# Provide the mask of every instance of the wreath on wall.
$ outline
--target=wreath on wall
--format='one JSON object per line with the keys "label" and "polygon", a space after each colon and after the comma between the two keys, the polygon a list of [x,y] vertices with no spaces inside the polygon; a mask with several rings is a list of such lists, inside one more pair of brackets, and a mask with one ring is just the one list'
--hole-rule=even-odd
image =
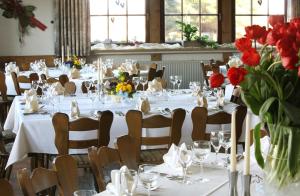
{"label": "wreath on wall", "polygon": [[6,18],[13,18],[18,20],[19,41],[21,43],[23,43],[25,34],[28,34],[28,29],[30,28],[34,28],[36,27],[43,31],[48,27],[35,18],[34,11],[37,7],[30,5],[25,6],[22,4],[22,0],[0,0],[1,1],[0,5],[0,9],[4,10],[3,11],[2,15]]}

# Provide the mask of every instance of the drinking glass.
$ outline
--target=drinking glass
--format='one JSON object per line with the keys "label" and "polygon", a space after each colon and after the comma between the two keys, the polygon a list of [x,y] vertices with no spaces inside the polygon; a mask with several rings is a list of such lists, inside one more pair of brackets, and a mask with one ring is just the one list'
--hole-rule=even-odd
{"label": "drinking glass", "polygon": [[143,91],[145,91],[145,85],[147,84],[148,80],[144,77],[140,77],[140,82],[143,86]]}
{"label": "drinking glass", "polygon": [[176,81],[175,76],[170,75],[172,76],[168,77],[170,78],[170,82],[171,82],[173,86],[173,90],[175,90]]}
{"label": "drinking glass", "polygon": [[148,196],[150,196],[150,191],[156,189],[158,185],[159,173],[153,171],[153,167],[155,167],[155,165],[147,164],[142,164],[144,165],[140,165],[139,168],[138,172],[139,178],[142,183],[147,189],[148,193]]}
{"label": "drinking glass", "polygon": [[38,81],[32,81],[32,89],[36,91],[37,91],[37,90],[39,86]]}
{"label": "drinking glass", "polygon": [[178,87],[178,91],[180,88],[180,86],[182,82],[182,76],[178,75],[176,75],[175,78],[176,83]]}
{"label": "drinking glass", "polygon": [[93,196],[97,194],[97,192],[93,190],[79,190],[75,191],[73,195],[76,196]]}
{"label": "drinking glass", "polygon": [[138,77],[133,77],[132,80],[133,83],[136,91],[137,91],[137,89],[140,83],[140,78]]}
{"label": "drinking glass", "polygon": [[220,140],[221,136],[219,131],[212,131],[210,134],[210,139],[211,145],[212,145],[214,149],[216,154],[215,163],[216,164],[218,165],[218,158],[217,156],[219,151],[221,147]]}
{"label": "drinking glass", "polygon": [[138,177],[137,176],[137,172],[134,170],[129,170],[127,171],[121,172],[121,186],[124,193],[125,191],[126,195],[128,195],[132,196],[135,191],[137,185],[137,181]]}
{"label": "drinking glass", "polygon": [[228,150],[231,146],[231,132],[229,131],[220,131],[220,141],[221,145],[225,150],[226,159],[225,160],[225,167],[229,166],[228,165],[229,156],[228,155]]}
{"label": "drinking glass", "polygon": [[188,146],[185,148],[180,148],[179,151],[179,162],[181,165],[183,169],[183,178],[182,183],[186,184],[190,184],[191,183],[188,179],[187,181],[187,170],[190,165],[191,165],[192,161],[192,153],[191,148],[192,147]]}
{"label": "drinking glass", "polygon": [[84,84],[87,90],[87,92],[89,92],[93,82],[91,81],[85,81]]}
{"label": "drinking glass", "polygon": [[[208,157],[211,151],[211,148],[210,141],[202,140],[198,140],[200,141],[195,141],[194,140],[192,149],[193,155],[193,162],[200,165],[200,168],[202,174],[203,172],[203,163]],[[201,178],[200,181],[203,182],[207,182],[210,180],[206,178]]]}

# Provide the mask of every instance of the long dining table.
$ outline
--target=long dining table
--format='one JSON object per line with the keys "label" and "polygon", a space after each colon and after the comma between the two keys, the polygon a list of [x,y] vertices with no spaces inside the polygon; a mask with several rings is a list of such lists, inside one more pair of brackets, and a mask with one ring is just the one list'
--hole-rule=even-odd
{"label": "long dining table", "polygon": [[[80,111],[80,117],[89,117],[94,118],[93,111],[100,111],[109,110],[114,113],[113,123],[110,132],[110,141],[109,146],[113,147],[115,139],[120,136],[127,134],[128,132],[125,115],[128,110],[137,108],[137,99],[142,96],[147,96],[149,100],[151,108],[151,112],[143,117],[146,117],[155,114],[171,115],[167,111],[177,108],[182,108],[186,110],[186,116],[183,124],[182,131],[181,142],[191,143],[192,126],[191,113],[192,109],[197,106],[196,99],[189,90],[176,90],[176,92],[165,92],[157,94],[145,94],[145,92],[140,92],[135,95],[133,99],[126,99],[118,103],[113,96],[106,96],[100,97],[92,104],[91,100],[88,96],[83,94],[74,96],[59,96],[55,104],[41,103],[40,106],[45,112],[41,112],[29,114],[24,113],[24,96],[19,96],[15,97],[7,117],[4,127],[5,130],[11,130],[16,134],[16,138],[6,166],[12,165],[26,157],[28,153],[36,153],[57,154],[57,150],[54,143],[55,133],[52,123],[52,115],[55,111],[70,114],[72,100],[77,100]],[[79,139],[89,139],[97,137],[96,131],[92,130],[84,133],[70,133],[70,139],[74,140]],[[216,108],[216,98],[208,96],[208,109],[209,113],[217,112],[222,109]],[[169,129],[163,129],[160,131],[155,131],[143,130],[143,134],[149,136],[166,135]],[[226,102],[223,110],[229,113],[231,113],[237,105],[233,103]],[[220,125],[208,125],[206,132],[214,130],[218,131],[222,129]],[[76,150],[71,149],[69,154],[87,153],[87,149]],[[230,131],[230,125],[226,125],[222,128]]]}

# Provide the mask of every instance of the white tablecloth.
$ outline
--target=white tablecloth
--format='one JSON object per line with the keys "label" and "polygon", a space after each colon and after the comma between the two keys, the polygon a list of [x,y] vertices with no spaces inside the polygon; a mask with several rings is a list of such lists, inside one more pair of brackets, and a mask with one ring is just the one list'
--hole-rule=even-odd
{"label": "white tablecloth", "polygon": [[[14,99],[6,121],[4,127],[5,130],[11,130],[16,133],[16,137],[7,165],[10,165],[26,157],[29,152],[57,154],[57,151],[54,142],[55,133],[52,123],[52,119],[50,115],[35,114],[31,115],[23,115],[24,105],[21,104],[23,97],[19,96]],[[110,110],[115,113],[110,133],[110,142],[109,146],[113,146],[115,138],[127,134],[127,125],[124,117],[117,114],[120,110],[124,114],[130,109],[134,109],[137,104],[133,101],[129,103],[116,103],[110,99],[110,95],[98,101],[93,108],[91,102],[86,96],[79,96],[75,97],[66,97],[62,98],[61,103],[57,105],[56,110],[60,109],[61,112],[70,113],[71,100],[77,99],[82,116],[89,116],[92,109],[101,110]],[[159,113],[158,110],[162,108],[169,108],[172,110],[176,108],[183,108],[188,111],[182,128],[182,133],[181,142],[191,143],[192,122],[191,117],[191,111],[196,105],[196,98],[188,94],[181,94],[178,95],[153,96],[149,97],[151,106],[151,113]],[[80,138],[80,139],[97,137],[95,131],[85,132],[83,134],[71,135],[72,139]],[[225,105],[224,110],[230,113],[236,105],[231,103]],[[221,130],[221,127],[216,125],[207,127],[207,131],[214,130]],[[215,104],[215,101],[209,101],[209,112],[213,112],[216,110],[210,110]],[[70,153],[86,153],[86,150],[71,150]],[[158,132],[154,134],[166,134],[166,130]],[[224,130],[231,130],[228,125]],[[52,110],[52,106],[48,109]],[[146,132],[144,133],[150,135]]]}

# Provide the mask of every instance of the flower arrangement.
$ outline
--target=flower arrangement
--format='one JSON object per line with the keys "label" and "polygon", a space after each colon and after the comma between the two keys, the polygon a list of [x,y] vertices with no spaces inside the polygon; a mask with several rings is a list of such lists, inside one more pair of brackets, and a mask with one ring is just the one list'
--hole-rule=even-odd
{"label": "flower arrangement", "polygon": [[135,92],[134,87],[134,86],[131,81],[128,73],[126,72],[119,72],[116,78],[116,80],[115,82],[111,82],[109,85],[105,85],[106,90],[110,93],[108,94],[124,96],[128,97],[132,97]]}
{"label": "flower arrangement", "polygon": [[82,69],[82,64],[80,60],[77,56],[73,55],[75,56],[72,56],[70,60],[66,61],[65,64],[69,66],[71,69],[71,67],[75,67],[77,69]]}
{"label": "flower arrangement", "polygon": [[[230,81],[234,85],[240,85],[242,89],[242,98],[245,103],[251,110],[255,114],[260,116],[261,122],[255,127],[254,132],[255,155],[258,165],[268,170],[266,173],[267,181],[282,187],[300,179],[300,77],[300,64],[299,60],[300,50],[300,18],[293,19],[288,23],[284,23],[284,18],[277,16],[270,16],[269,21],[272,28],[267,29],[263,27],[256,25],[249,26],[245,28],[246,33],[245,37],[235,40],[235,47],[242,53],[241,59],[244,65],[236,65],[229,68],[227,75]],[[261,153],[260,142],[260,128],[265,127],[270,135],[271,141],[269,152],[265,160]],[[256,46],[257,42],[263,45],[258,53]],[[255,47],[252,47],[253,43]]]}

